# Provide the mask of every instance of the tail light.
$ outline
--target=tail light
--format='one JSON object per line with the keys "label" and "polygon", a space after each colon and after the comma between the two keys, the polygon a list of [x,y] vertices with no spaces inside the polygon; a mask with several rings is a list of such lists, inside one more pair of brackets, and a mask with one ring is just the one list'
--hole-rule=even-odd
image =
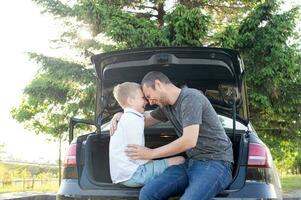
{"label": "tail light", "polygon": [[63,175],[63,179],[78,179],[77,166],[76,157],[76,153],[77,147],[76,143],[70,145],[68,150],[65,156],[64,162]]}
{"label": "tail light", "polygon": [[64,162],[64,167],[69,167],[76,166],[77,162],[76,164],[76,143],[70,145],[65,157]]}
{"label": "tail light", "polygon": [[271,154],[269,150],[265,145],[256,143],[250,143],[249,145],[248,164],[249,167],[255,167],[266,168],[270,168],[271,166],[271,161],[272,159]]}

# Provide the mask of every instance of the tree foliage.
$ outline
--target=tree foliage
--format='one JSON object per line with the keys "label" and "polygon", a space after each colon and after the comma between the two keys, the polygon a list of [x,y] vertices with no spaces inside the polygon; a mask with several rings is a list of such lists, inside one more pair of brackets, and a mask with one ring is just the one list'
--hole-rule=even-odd
{"label": "tree foliage", "polygon": [[[300,144],[301,104],[301,95],[300,91],[301,85],[301,69],[300,65],[301,57],[298,49],[298,45],[292,42],[296,34],[294,30],[299,13],[299,8],[297,7],[283,13],[279,13],[279,4],[270,1],[264,4],[258,5],[239,25],[233,24],[225,28],[225,31],[219,35],[219,41],[222,46],[238,49],[242,54],[246,66],[247,80],[250,104],[251,116],[251,120],[258,129],[262,128],[262,134],[265,140],[271,147],[274,155],[279,163],[285,162],[287,167],[294,165],[300,165],[301,163],[294,163],[298,155]],[[268,129],[273,131],[267,131]]]}
{"label": "tree foliage", "polygon": [[24,123],[26,127],[33,130],[37,133],[47,133],[57,137],[62,133],[66,132],[68,128],[68,118],[72,116],[82,116],[88,118],[92,118],[94,105],[93,94],[95,90],[94,85],[94,71],[91,69],[87,69],[82,65],[56,58],[46,57],[42,55],[31,53],[30,57],[40,64],[41,68],[33,80],[25,87],[22,102],[20,106],[12,110],[12,114],[17,121]]}
{"label": "tree foliage", "polygon": [[[30,84],[25,87],[22,104],[12,111],[14,118],[39,133],[48,133],[56,136],[67,130],[68,117],[75,116],[89,119],[93,118],[94,100],[95,73],[91,68],[89,60],[91,55],[105,51],[141,47],[168,46],[218,46],[237,49],[241,52],[246,66],[246,74],[250,104],[251,119],[257,129],[270,128],[279,134],[263,130],[262,134],[268,144],[272,146],[277,145],[283,147],[284,151],[272,147],[272,152],[280,159],[285,160],[285,152],[290,148],[293,153],[286,157],[292,160],[301,155],[293,154],[299,151],[292,145],[293,140],[300,142],[300,129],[301,97],[300,54],[294,40],[296,36],[294,30],[299,11],[297,7],[285,12],[281,12],[280,5],[276,0],[265,1],[247,0],[236,1],[232,0],[177,0],[172,5],[163,0],[78,0],[72,4],[68,1],[52,0],[34,0],[41,8],[42,12],[51,14],[64,24],[65,31],[55,43],[59,47],[69,48],[78,52],[76,58],[50,57],[30,52],[29,57],[40,65],[40,70]],[[82,29],[87,29],[92,33],[92,37],[85,39],[80,38],[79,34]]]}
{"label": "tree foliage", "polygon": [[[168,5],[164,0],[136,0],[132,1],[124,0],[79,0],[73,5],[57,0],[33,0],[41,7],[42,12],[51,14],[59,20],[63,22],[65,31],[55,43],[59,47],[74,49],[78,52],[80,59],[60,58],[49,57],[35,53],[29,53],[30,59],[40,64],[40,70],[30,84],[26,86],[21,106],[12,110],[14,118],[29,128],[39,133],[46,133],[56,136],[67,131],[68,117],[73,116],[78,116],[82,118],[93,118],[95,74],[88,62],[92,54],[96,52],[139,47],[168,46],[201,46],[205,44],[210,33],[209,29],[213,21],[219,21],[223,9],[225,13],[236,10],[231,16],[241,16],[247,8],[254,6],[256,1],[243,1],[239,5],[233,0],[230,5],[228,1],[179,1],[172,5]],[[79,30],[85,28],[92,32],[93,37],[86,39],[79,38]],[[112,43],[106,43],[109,39]],[[210,15],[211,11],[215,16]]]}

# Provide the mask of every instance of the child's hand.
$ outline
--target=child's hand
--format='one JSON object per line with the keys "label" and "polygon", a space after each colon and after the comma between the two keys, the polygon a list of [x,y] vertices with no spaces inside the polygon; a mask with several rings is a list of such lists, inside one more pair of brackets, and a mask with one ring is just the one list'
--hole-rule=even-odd
{"label": "child's hand", "polygon": [[122,112],[118,112],[117,114],[116,112],[111,120],[110,127],[110,136],[112,136],[115,132],[117,128],[117,124],[123,114]]}

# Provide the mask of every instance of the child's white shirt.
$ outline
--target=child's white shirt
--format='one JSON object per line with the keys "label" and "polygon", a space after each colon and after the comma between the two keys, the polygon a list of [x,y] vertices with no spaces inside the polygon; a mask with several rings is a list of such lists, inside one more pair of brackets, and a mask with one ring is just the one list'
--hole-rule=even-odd
{"label": "child's white shirt", "polygon": [[128,144],[137,144],[145,147],[144,128],[144,115],[135,110],[130,108],[125,108],[124,113],[121,117],[117,125],[117,129],[110,139],[109,149],[110,171],[111,178],[113,183],[117,183],[125,181],[130,179],[139,166],[145,164],[148,160],[132,160],[125,154],[125,150]]}

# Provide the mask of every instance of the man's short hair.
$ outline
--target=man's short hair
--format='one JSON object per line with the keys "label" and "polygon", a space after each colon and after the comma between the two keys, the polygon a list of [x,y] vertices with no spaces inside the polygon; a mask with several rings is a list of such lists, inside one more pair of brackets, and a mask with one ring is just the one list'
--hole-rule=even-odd
{"label": "man's short hair", "polygon": [[141,90],[141,85],[137,83],[133,82],[126,82],[119,84],[114,87],[113,92],[114,97],[117,101],[121,107],[125,107],[127,104],[127,98],[132,97],[130,98],[135,98],[135,97],[137,94],[137,90]]}
{"label": "man's short hair", "polygon": [[152,71],[148,73],[144,76],[144,77],[141,82],[141,86],[152,87],[150,88],[155,89],[155,80],[159,80],[161,82],[165,84],[170,84],[171,82],[167,76],[161,72],[157,71]]}

